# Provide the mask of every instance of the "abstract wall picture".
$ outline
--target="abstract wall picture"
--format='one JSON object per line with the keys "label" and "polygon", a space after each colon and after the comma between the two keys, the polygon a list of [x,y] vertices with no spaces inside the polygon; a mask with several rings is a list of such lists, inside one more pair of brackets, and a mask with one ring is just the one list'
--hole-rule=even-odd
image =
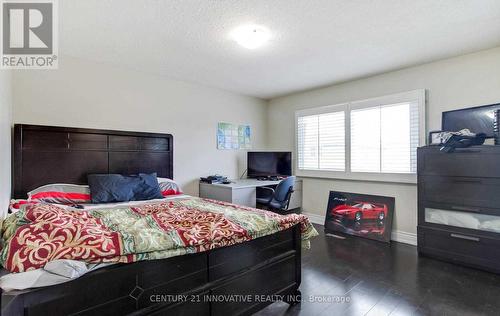
{"label": "abstract wall picture", "polygon": [[229,123],[219,122],[217,130],[217,148],[223,150],[232,149],[236,150],[241,149],[251,149],[251,129],[250,125],[238,125]]}
{"label": "abstract wall picture", "polygon": [[345,234],[353,235],[385,242],[390,242],[395,201],[394,197],[377,196],[342,192],[330,191],[326,217],[325,222],[325,231],[332,233],[339,232]]}

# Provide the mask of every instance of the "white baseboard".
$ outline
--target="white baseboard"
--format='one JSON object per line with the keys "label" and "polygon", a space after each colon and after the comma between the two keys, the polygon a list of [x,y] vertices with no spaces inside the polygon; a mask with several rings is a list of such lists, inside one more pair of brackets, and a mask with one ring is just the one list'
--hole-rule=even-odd
{"label": "white baseboard", "polygon": [[325,223],[325,217],[320,215],[309,213],[304,212],[300,214],[306,215],[309,218],[310,222],[315,224],[324,225]]}
{"label": "white baseboard", "polygon": [[412,245],[417,246],[417,235],[418,234],[401,231],[395,230],[397,231],[392,231],[391,236],[391,240]]}
{"label": "white baseboard", "polygon": [[[417,234],[396,230],[391,232],[391,240],[416,246],[417,244]],[[325,219],[325,217],[320,215],[305,212],[301,213],[309,218],[310,222],[315,224],[324,225]]]}

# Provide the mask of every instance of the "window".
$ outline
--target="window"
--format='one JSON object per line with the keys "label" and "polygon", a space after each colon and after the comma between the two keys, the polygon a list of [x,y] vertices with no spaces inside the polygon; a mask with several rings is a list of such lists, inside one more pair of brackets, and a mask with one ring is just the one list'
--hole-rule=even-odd
{"label": "window", "polygon": [[298,118],[298,165],[299,169],[320,170],[330,170],[345,171],[345,111],[334,112],[316,115],[303,116]]}
{"label": "window", "polygon": [[418,145],[418,104],[415,102],[406,102],[404,103],[394,104],[365,108],[351,111],[351,171],[356,172],[401,173],[416,173],[416,149]]}
{"label": "window", "polygon": [[425,90],[418,90],[409,92],[361,101],[355,101],[345,104],[309,109],[296,112],[297,147],[297,175],[302,176],[326,177],[380,181],[409,182],[416,182],[416,148],[425,143],[425,128],[424,124],[425,110]]}

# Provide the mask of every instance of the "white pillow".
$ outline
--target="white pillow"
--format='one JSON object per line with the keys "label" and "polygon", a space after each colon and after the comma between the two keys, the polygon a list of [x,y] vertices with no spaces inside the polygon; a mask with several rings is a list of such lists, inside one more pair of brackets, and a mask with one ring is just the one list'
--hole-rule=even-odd
{"label": "white pillow", "polygon": [[175,181],[171,179],[167,178],[163,178],[157,177],[158,181],[161,191],[162,195],[165,196],[178,195],[183,193],[178,183]]}

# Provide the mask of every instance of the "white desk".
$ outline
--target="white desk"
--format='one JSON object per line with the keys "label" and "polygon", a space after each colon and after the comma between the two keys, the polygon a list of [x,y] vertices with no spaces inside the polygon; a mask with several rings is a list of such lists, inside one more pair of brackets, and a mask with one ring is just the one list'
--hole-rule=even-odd
{"label": "white desk", "polygon": [[[250,207],[256,207],[256,187],[273,186],[277,185],[280,181],[264,181],[253,179],[242,179],[240,180],[231,180],[232,184],[212,184],[200,182],[199,185],[199,193],[200,197],[223,201]],[[293,193],[290,202],[289,209],[293,209],[302,207],[302,180],[296,180]]]}

